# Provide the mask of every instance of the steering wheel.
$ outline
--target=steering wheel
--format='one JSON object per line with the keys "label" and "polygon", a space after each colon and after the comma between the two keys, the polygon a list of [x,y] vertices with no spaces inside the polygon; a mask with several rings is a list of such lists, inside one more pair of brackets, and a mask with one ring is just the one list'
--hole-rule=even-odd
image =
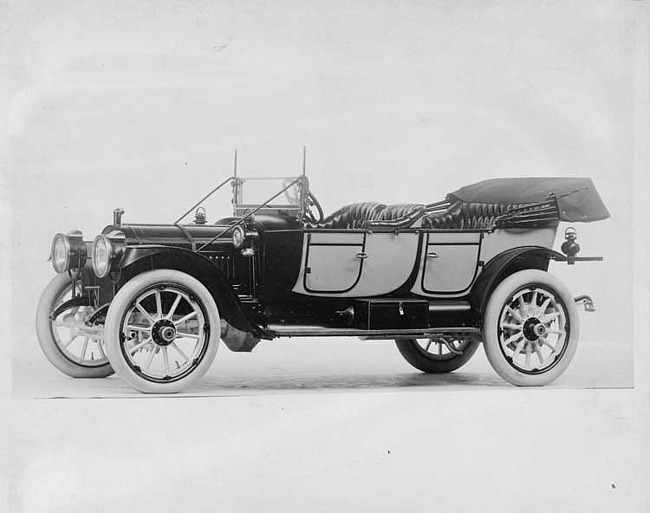
{"label": "steering wheel", "polygon": [[[296,205],[300,203],[299,187],[291,187],[284,191],[283,195],[289,205]],[[282,187],[286,187],[294,180],[290,178],[286,178],[282,183]]]}
{"label": "steering wheel", "polygon": [[[321,223],[324,219],[324,215],[323,210],[319,202],[312,192],[309,190],[306,201],[307,209],[305,213],[305,217],[308,222],[315,224]],[[318,217],[315,216],[315,209]]]}

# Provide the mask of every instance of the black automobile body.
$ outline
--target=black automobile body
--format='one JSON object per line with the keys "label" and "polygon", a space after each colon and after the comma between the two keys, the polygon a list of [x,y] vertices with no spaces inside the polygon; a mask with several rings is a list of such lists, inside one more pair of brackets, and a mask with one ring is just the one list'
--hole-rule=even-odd
{"label": "black automobile body", "polygon": [[[437,203],[390,205],[368,202],[348,205],[325,217],[304,173],[300,176],[258,179],[233,176],[222,182],[171,224],[125,224],[121,208],[116,210],[112,221],[91,244],[78,231],[55,236],[51,258],[58,275],[44,294],[37,315],[38,338],[48,359],[62,371],[74,376],[101,377],[115,371],[143,392],[176,392],[194,384],[209,367],[220,338],[232,351],[251,351],[260,340],[281,337],[354,336],[369,339],[395,339],[402,355],[415,367],[425,372],[450,372],[468,361],[482,340],[494,369],[509,382],[519,385],[541,385],[553,380],[568,366],[577,343],[578,324],[575,300],[561,283],[547,272],[551,260],[569,263],[602,258],[580,256],[574,228],[567,228],[561,253],[552,249],[560,222],[592,222],[610,216],[589,178],[522,178],[489,180],[459,189]],[[233,187],[233,216],[209,223],[202,205],[213,193],[229,184]],[[254,198],[251,189],[266,184],[265,199]],[[590,311],[594,305],[588,295],[577,298]],[[194,211],[193,221],[183,221]]]}

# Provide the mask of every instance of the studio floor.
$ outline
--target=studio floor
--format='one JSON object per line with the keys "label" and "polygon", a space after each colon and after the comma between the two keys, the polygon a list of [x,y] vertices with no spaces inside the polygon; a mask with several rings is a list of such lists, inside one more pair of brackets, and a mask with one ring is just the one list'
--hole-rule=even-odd
{"label": "studio floor", "polygon": [[[481,347],[470,362],[456,372],[444,375],[425,375],[412,368],[404,361],[392,341],[362,341],[351,338],[337,339],[282,339],[261,342],[252,353],[232,353],[221,343],[214,363],[198,386],[177,396],[241,396],[306,393],[335,393],[387,391],[479,390],[486,387],[508,389],[513,387],[502,380],[489,364]],[[104,379],[72,379],[60,373],[39,355],[34,361],[15,363],[13,375],[13,396],[19,398],[105,398],[146,397],[132,389],[116,376]],[[582,343],[570,367],[560,378],[545,388],[574,389],[597,388],[629,388],[634,386],[632,345],[628,342],[594,343],[587,342]]]}

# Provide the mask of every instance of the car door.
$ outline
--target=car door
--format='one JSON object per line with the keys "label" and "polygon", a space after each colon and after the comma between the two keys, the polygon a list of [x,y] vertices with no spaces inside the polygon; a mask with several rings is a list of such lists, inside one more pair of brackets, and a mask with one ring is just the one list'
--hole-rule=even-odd
{"label": "car door", "polygon": [[305,238],[304,263],[302,274],[304,290],[309,293],[343,294],[352,290],[359,280],[363,267],[365,255],[366,232],[316,232],[307,234]]}
{"label": "car door", "polygon": [[408,230],[399,232],[389,231],[343,230],[316,230],[307,232],[304,238],[301,270],[293,290],[303,294],[323,296],[356,297],[367,297],[388,294],[402,286],[412,274],[417,256],[418,236],[417,230]]}
{"label": "car door", "polygon": [[423,233],[424,239],[421,249],[418,275],[412,289],[413,293],[425,296],[439,296],[450,297],[463,295],[468,292],[480,270],[479,259],[484,232],[476,231],[427,231]]}

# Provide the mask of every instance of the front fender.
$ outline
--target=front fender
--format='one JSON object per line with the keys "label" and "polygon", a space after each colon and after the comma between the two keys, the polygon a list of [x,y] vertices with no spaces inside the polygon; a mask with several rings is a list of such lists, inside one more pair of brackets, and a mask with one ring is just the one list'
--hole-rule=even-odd
{"label": "front fender", "polygon": [[528,269],[538,269],[547,272],[550,259],[566,260],[565,256],[547,247],[535,246],[526,246],[511,249],[496,256],[487,263],[472,288],[469,299],[476,316],[476,322],[480,324],[488,300],[492,292],[501,281],[510,275],[518,271]]}
{"label": "front fender", "polygon": [[236,293],[220,269],[204,256],[188,249],[174,247],[154,245],[132,246],[126,248],[119,264],[121,275],[119,281],[121,285],[140,273],[157,269],[171,269],[180,271],[192,276],[201,282],[208,290],[214,299],[219,311],[220,316],[230,324],[242,331],[253,332],[258,331],[244,310]]}

